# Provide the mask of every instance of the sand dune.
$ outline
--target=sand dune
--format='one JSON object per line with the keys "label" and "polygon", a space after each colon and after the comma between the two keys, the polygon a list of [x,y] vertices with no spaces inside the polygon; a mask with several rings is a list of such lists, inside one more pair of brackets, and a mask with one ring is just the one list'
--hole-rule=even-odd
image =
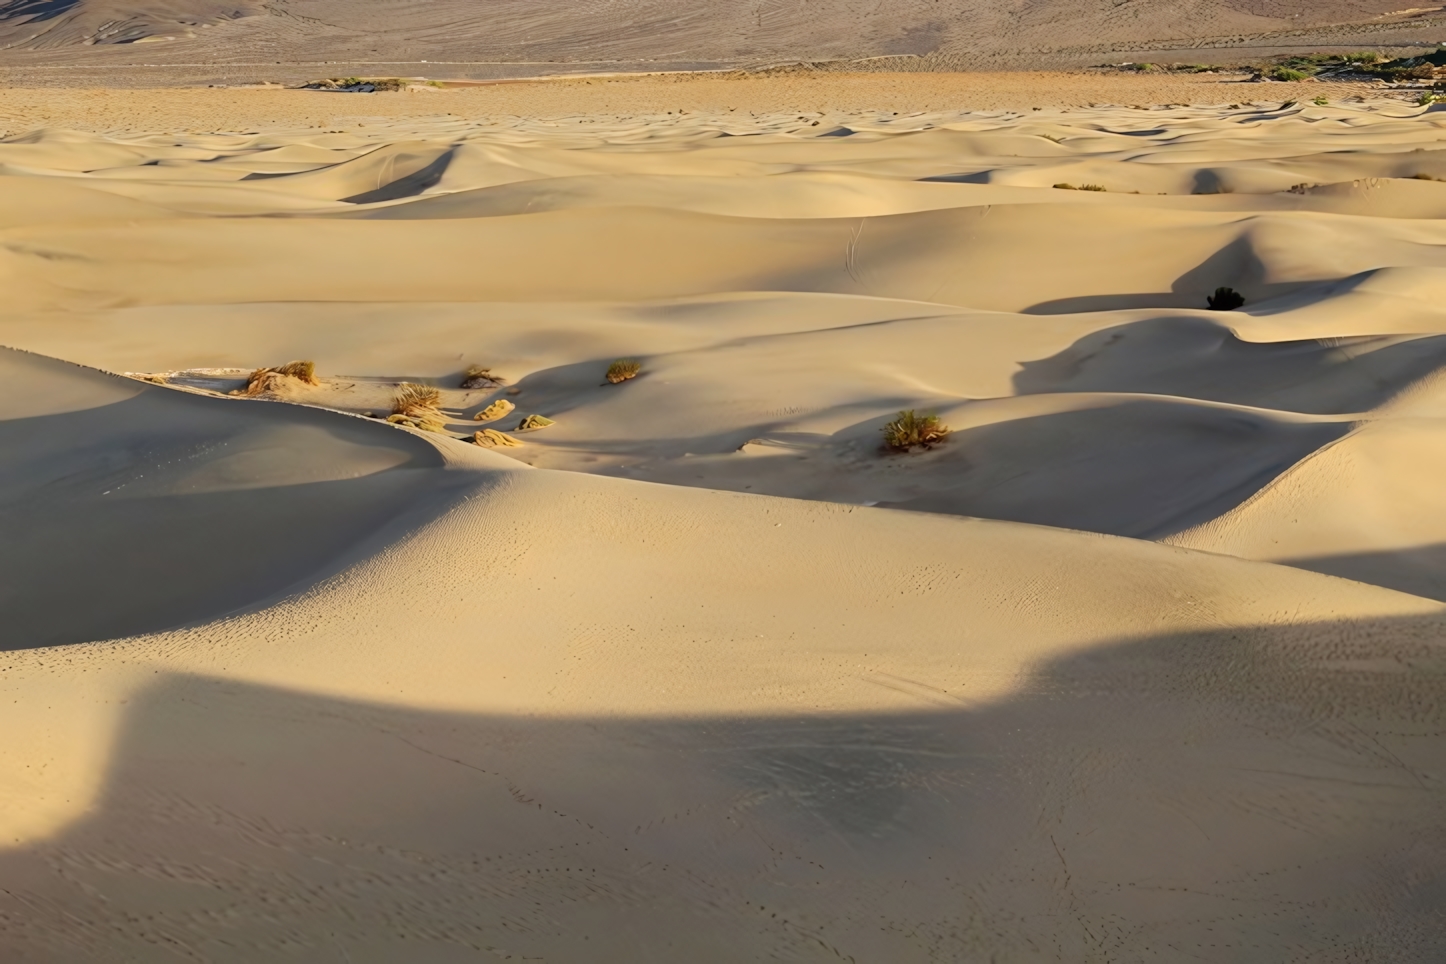
{"label": "sand dune", "polygon": [[[1378,101],[1359,104],[926,113],[584,115],[467,119],[445,116],[227,134],[39,130],[0,143],[0,259],[8,300],[0,328],[0,707],[0,956],[21,960],[563,960],[1437,960],[1441,957],[1446,678],[1445,384],[1446,190],[1440,111]],[[937,414],[953,431],[932,449],[888,453],[880,430],[904,408]],[[401,382],[438,386],[440,433],[384,422]],[[319,384],[291,380],[263,398],[232,396],[254,368],[313,359]],[[1239,311],[1209,311],[1205,298],[1225,284],[1247,299]],[[481,427],[515,436],[515,448],[472,444]],[[631,358],[640,374],[614,385],[609,363]],[[495,378],[460,387],[471,364]]]}

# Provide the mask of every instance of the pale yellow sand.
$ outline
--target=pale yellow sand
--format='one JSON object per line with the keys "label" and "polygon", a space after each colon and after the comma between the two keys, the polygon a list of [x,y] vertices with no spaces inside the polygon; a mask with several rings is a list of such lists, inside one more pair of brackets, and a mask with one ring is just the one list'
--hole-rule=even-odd
{"label": "pale yellow sand", "polygon": [[[1359,104],[994,112],[794,111],[395,116],[333,134],[290,116],[223,136],[153,126],[101,134],[86,119],[0,142],[0,266],[7,298],[0,349],[0,883],[0,957],[43,961],[924,960],[1437,961],[1446,950],[1446,555],[1445,184],[1444,113],[1381,99]],[[450,432],[420,433],[379,422],[399,381],[439,384]],[[937,412],[954,433],[932,451],[886,455],[879,429],[902,408]],[[323,381],[271,401],[227,397],[253,368],[312,358]],[[556,420],[512,449],[471,445],[475,414],[501,398],[516,408],[485,427],[512,434],[529,414]],[[1205,311],[1205,296],[1227,284],[1249,300],[1233,313]],[[456,388],[470,363],[491,365],[497,387]],[[641,361],[639,377],[613,386],[603,373],[619,357]],[[249,92],[187,92],[221,112]]]}

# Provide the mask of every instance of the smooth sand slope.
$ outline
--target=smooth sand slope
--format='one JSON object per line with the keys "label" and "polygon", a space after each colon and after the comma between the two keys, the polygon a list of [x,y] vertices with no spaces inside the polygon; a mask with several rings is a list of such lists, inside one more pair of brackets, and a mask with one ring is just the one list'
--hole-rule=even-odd
{"label": "smooth sand slope", "polygon": [[[921,114],[420,117],[359,129],[270,129],[230,135],[41,131],[0,142],[0,531],[0,957],[31,961],[268,960],[1437,961],[1446,951],[1446,493],[1446,254],[1446,114],[1385,101],[1351,105]],[[438,385],[446,430],[421,432],[379,420],[401,381]],[[903,408],[937,413],[954,431],[934,449],[885,453],[880,428]],[[229,396],[255,367],[314,359],[320,384],[289,382],[262,399]],[[1243,310],[1207,311],[1204,298],[1222,284],[1244,293]],[[603,373],[619,357],[641,362],[637,378],[610,385]],[[469,364],[489,366],[497,382],[458,388]],[[516,448],[472,444],[484,427],[514,435]],[[514,407],[494,422],[472,418],[500,400]]]}

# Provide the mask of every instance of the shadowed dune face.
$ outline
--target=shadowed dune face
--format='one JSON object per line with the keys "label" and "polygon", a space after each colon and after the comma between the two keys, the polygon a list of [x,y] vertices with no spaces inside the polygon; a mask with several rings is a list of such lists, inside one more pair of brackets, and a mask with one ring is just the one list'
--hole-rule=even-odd
{"label": "shadowed dune face", "polygon": [[[98,640],[160,630],[193,620],[206,620],[271,595],[308,576],[313,578],[436,485],[442,462],[434,448],[412,437],[352,419],[282,406],[250,406],[170,392],[33,356],[0,351],[0,449],[8,454],[0,468],[0,524],[7,545],[0,557],[0,610],[5,613],[5,650]],[[15,414],[27,405],[42,405],[55,410]]]}
{"label": "shadowed dune face", "polygon": [[58,837],[0,854],[6,948],[23,959],[127,960],[169,943],[205,960],[310,959],[463,961],[483,952],[575,960],[689,959],[715,962],[784,954],[798,960],[1058,959],[1062,958],[1268,960],[1307,950],[1315,960],[1431,961],[1441,950],[1446,862],[1440,733],[1446,688],[1439,620],[1353,626],[1347,623],[1166,636],[1117,644],[1040,666],[1009,700],[967,707],[912,680],[880,675],[876,685],[910,692],[919,703],[911,712],[743,718],[536,718],[419,712],[179,675],[144,688],[126,709],[97,806]]}
{"label": "shadowed dune face", "polygon": [[[1442,112],[1378,102],[1320,107],[896,114],[417,119],[343,133],[112,134],[42,131],[0,142],[0,344],[0,382],[0,959],[368,961],[977,960],[1439,961],[1444,951],[1446,539],[1446,193]],[[904,410],[936,415],[952,431],[931,447],[887,453],[882,428]],[[220,397],[256,370],[306,359],[314,376],[264,399]],[[431,433],[382,421],[402,381],[437,397]],[[1246,300],[1238,311],[1208,311],[1205,298],[1226,285]],[[488,450],[470,441],[483,426],[521,444]]]}

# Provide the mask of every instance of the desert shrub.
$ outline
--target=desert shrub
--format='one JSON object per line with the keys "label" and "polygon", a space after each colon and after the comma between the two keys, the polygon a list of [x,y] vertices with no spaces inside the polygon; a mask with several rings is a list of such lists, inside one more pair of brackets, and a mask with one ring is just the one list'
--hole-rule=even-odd
{"label": "desert shrub", "polygon": [[258,368],[249,375],[245,387],[229,393],[233,395],[252,396],[275,392],[286,385],[289,379],[293,379],[312,386],[320,385],[320,380],[315,376],[315,364],[309,360],[301,360],[270,368]]}
{"label": "desert shrub", "polygon": [[484,367],[473,363],[467,367],[458,386],[463,389],[472,389],[487,388],[502,384],[503,380],[499,377],[492,375],[489,367]]}
{"label": "desert shrub", "polygon": [[1408,62],[1392,62],[1373,68],[1370,72],[1387,80],[1395,82],[1414,80],[1425,80],[1434,79],[1436,75],[1436,68],[1431,64],[1412,64]]}
{"label": "desert shrub", "polygon": [[1245,302],[1244,297],[1230,287],[1222,286],[1217,288],[1213,295],[1207,297],[1207,304],[1210,310],[1223,311],[1232,311],[1244,306]]}
{"label": "desert shrub", "polygon": [[515,404],[505,399],[498,399],[473,416],[473,421],[484,422],[495,421],[507,415],[515,409]]}
{"label": "desert shrub", "polygon": [[516,431],[522,432],[535,430],[547,427],[555,424],[554,420],[538,414],[534,414],[524,417],[518,424]]}
{"label": "desert shrub", "polygon": [[937,415],[931,414],[920,415],[914,410],[905,410],[900,412],[896,418],[885,425],[883,430],[885,445],[890,449],[897,451],[908,451],[916,445],[928,448],[944,439],[951,430],[940,421]]}
{"label": "desert shrub", "polygon": [[442,432],[445,427],[445,418],[440,410],[441,392],[434,387],[402,382],[398,387],[393,399],[392,412],[387,421],[396,424],[403,424],[425,431]]}
{"label": "desert shrub", "polygon": [[302,85],[303,89],[330,90],[344,90],[369,89],[375,91],[399,91],[404,89],[412,82],[398,78],[366,79],[354,77],[334,78],[315,81]]}
{"label": "desert shrub", "polygon": [[411,415],[439,409],[441,396],[439,391],[436,387],[401,382],[394,396],[392,414]]}
{"label": "desert shrub", "polygon": [[1098,192],[1104,192],[1107,190],[1104,186],[1095,184],[1074,185],[1069,183],[1058,183],[1052,186],[1056,189]]}
{"label": "desert shrub", "polygon": [[1289,82],[1305,80],[1310,74],[1304,71],[1290,67],[1282,66],[1271,67],[1267,72],[1267,76],[1276,81],[1285,81]]}
{"label": "desert shrub", "polygon": [[524,444],[520,441],[507,434],[491,429],[484,429],[475,433],[472,441],[479,446],[492,448],[497,447],[516,447]]}
{"label": "desert shrub", "polygon": [[1443,99],[1443,92],[1435,91],[1423,91],[1418,97],[1416,102],[1418,106],[1429,106]]}
{"label": "desert shrub", "polygon": [[1317,106],[1327,106],[1329,103],[1328,97],[1323,96],[1318,96],[1313,99],[1312,103]]}
{"label": "desert shrub", "polygon": [[276,373],[300,379],[312,385],[320,384],[315,375],[315,367],[314,362],[307,360],[289,362],[274,369]]}
{"label": "desert shrub", "polygon": [[609,367],[606,373],[607,382],[617,384],[636,377],[641,372],[641,364],[635,360],[625,359],[620,359],[613,362]]}

